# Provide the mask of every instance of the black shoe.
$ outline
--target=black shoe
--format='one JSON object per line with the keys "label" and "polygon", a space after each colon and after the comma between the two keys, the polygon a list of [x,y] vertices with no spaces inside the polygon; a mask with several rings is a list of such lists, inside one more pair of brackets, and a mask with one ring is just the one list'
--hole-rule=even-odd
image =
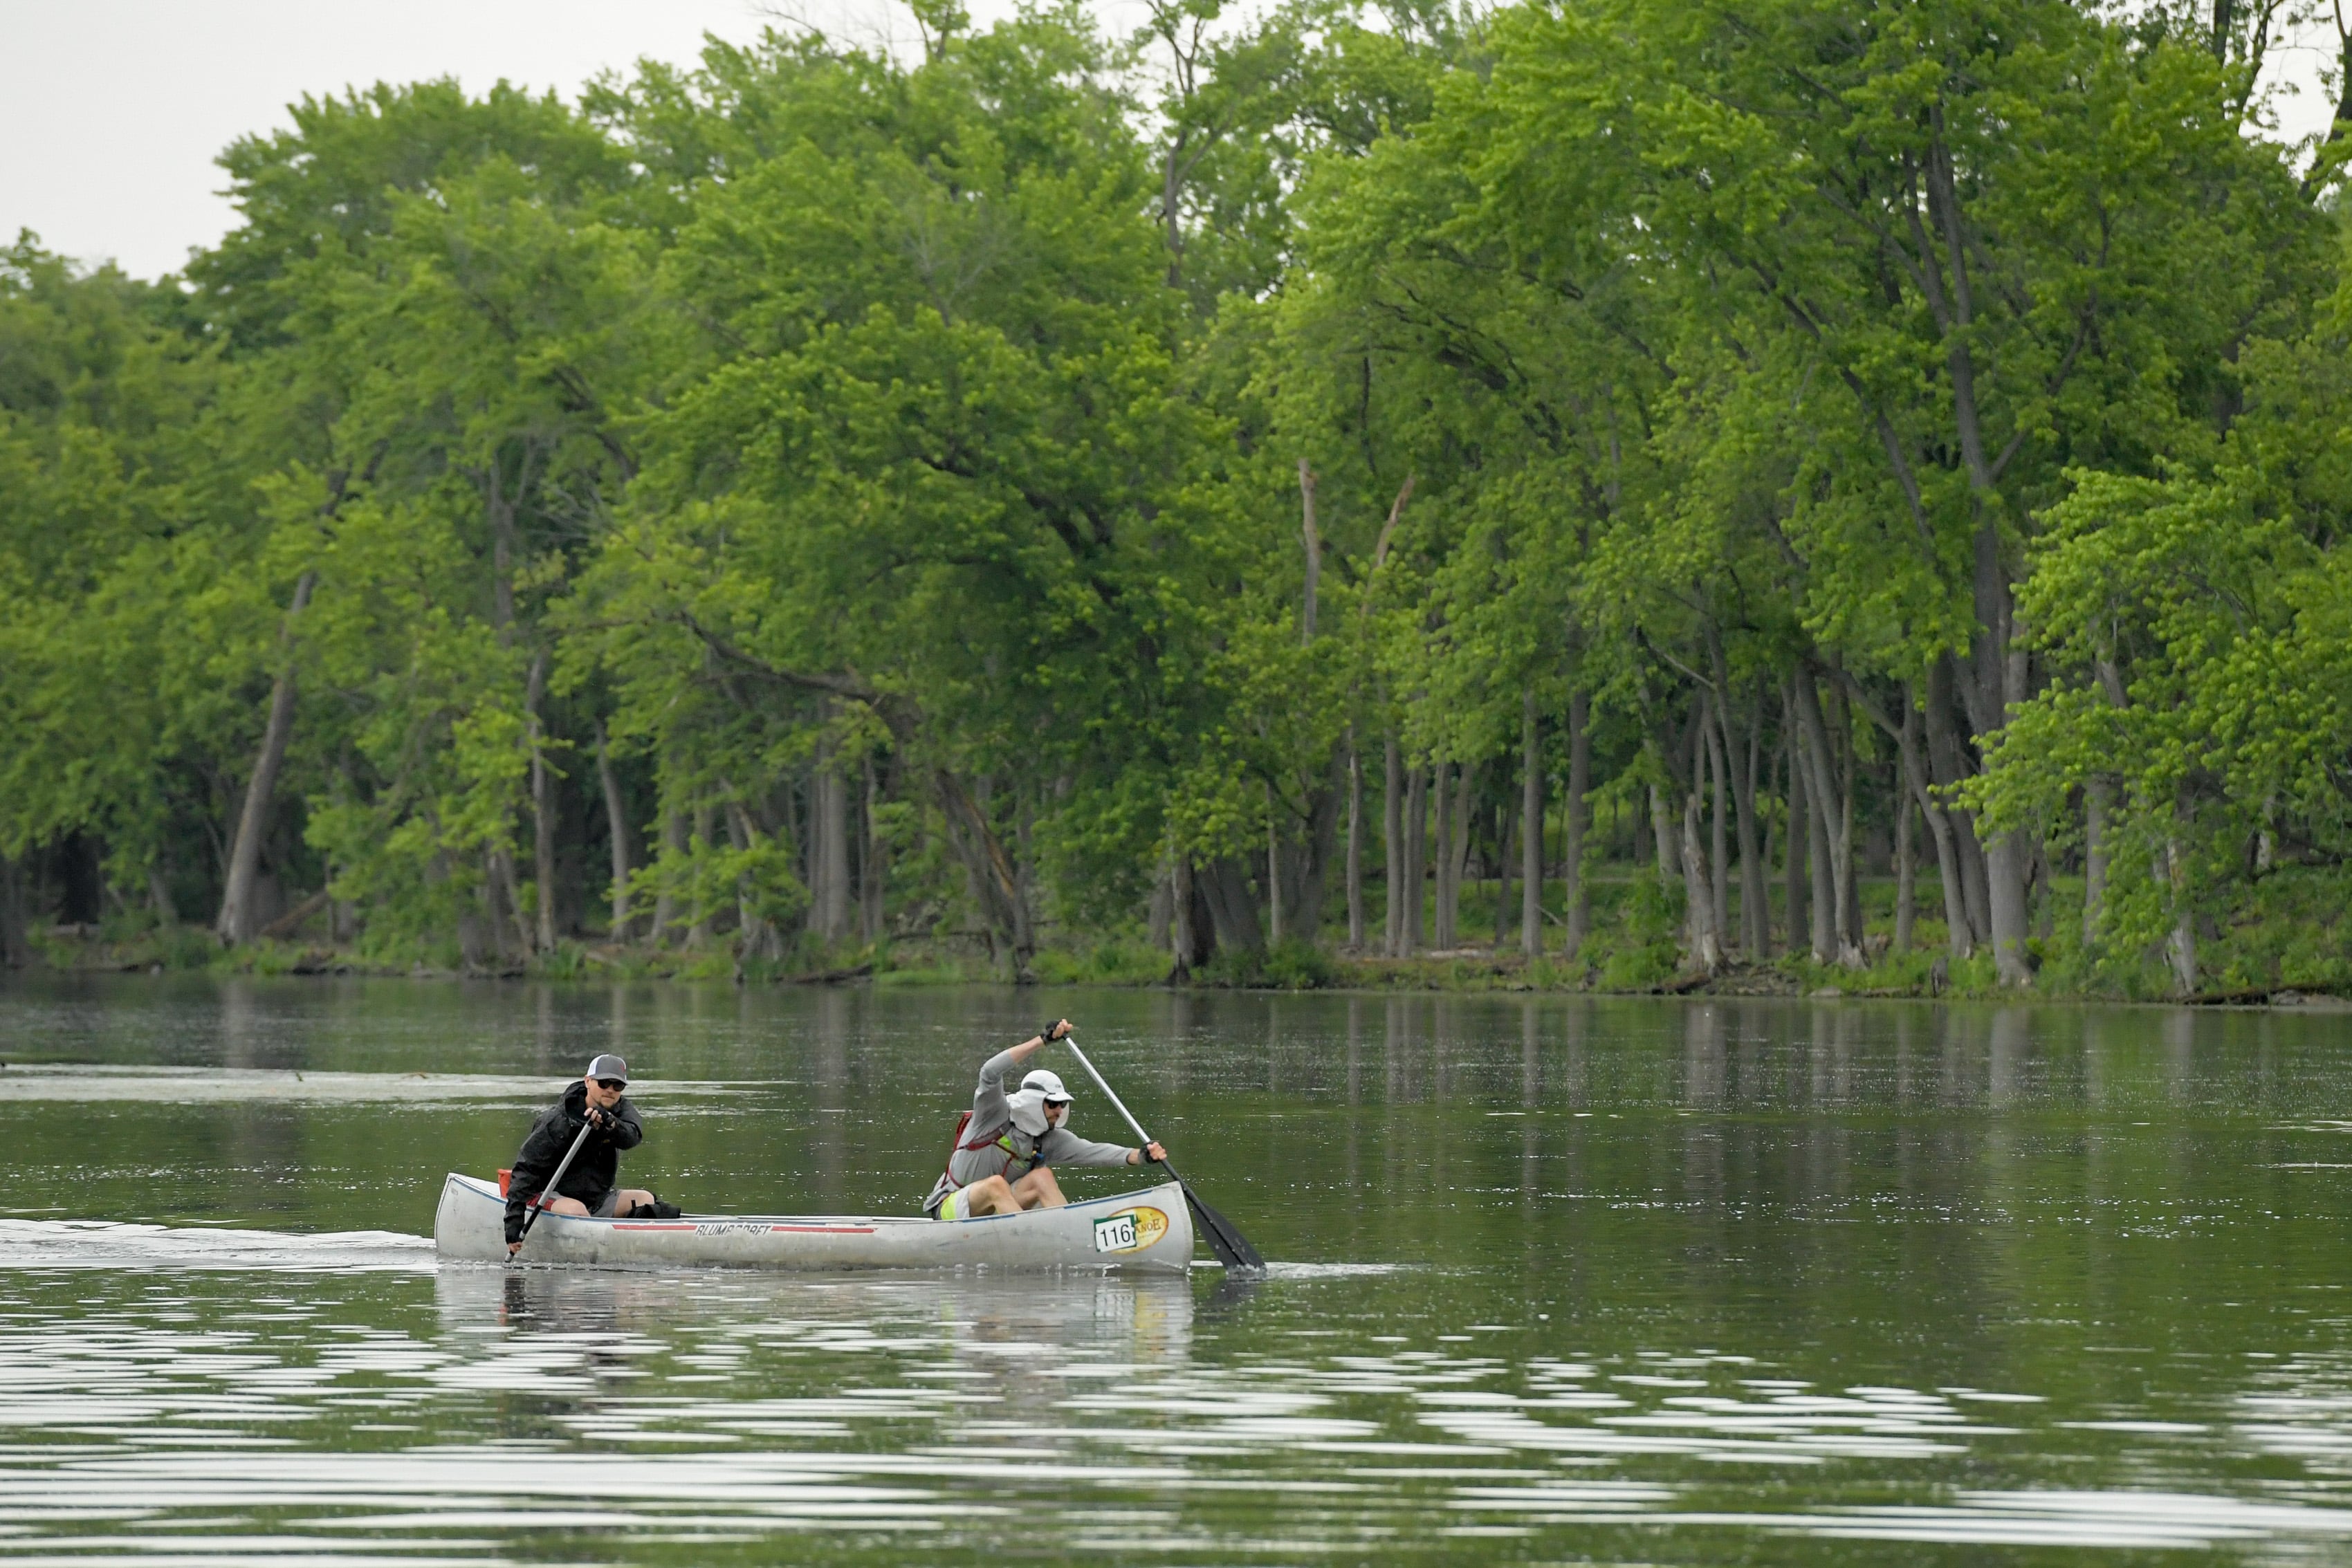
{"label": "black shoe", "polygon": [[656,1198],[651,1204],[638,1206],[633,1216],[655,1219],[675,1219],[682,1217],[682,1211],[677,1206]]}

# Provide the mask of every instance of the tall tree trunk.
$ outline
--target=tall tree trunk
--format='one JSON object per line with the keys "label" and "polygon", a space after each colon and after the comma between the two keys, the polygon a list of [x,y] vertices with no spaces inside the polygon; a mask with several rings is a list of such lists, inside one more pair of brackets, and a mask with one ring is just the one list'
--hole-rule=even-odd
{"label": "tall tree trunk", "polygon": [[1196,877],[1206,895],[1218,946],[1242,953],[1261,952],[1265,945],[1245,862],[1238,858],[1225,857],[1199,868]]}
{"label": "tall tree trunk", "polygon": [[[711,911],[706,897],[697,893],[686,939],[688,948],[698,949],[707,946],[712,935]],[[713,828],[712,810],[708,803],[698,803],[693,817],[691,849],[698,855],[711,843]]]}
{"label": "tall tree trunk", "polygon": [[1809,882],[1807,904],[1809,946],[1814,963],[1832,962],[1835,956],[1836,885],[1828,823],[1834,803],[1827,783],[1826,744],[1821,730],[1817,699],[1809,704],[1806,696],[1812,689],[1810,671],[1801,668],[1789,682],[1789,708],[1792,723],[1792,756],[1795,771],[1802,777],[1808,813],[1805,826]]}
{"label": "tall tree trunk", "polygon": [[1349,949],[1356,953],[1363,952],[1366,932],[1363,882],[1362,799],[1361,761],[1355,741],[1354,727],[1350,725],[1347,732],[1347,841],[1345,871]]}
{"label": "tall tree trunk", "polygon": [[1997,978],[2004,987],[2030,987],[2033,977],[2027,952],[2030,923],[2027,886],[2034,846],[2022,831],[1995,834],[1986,847],[1986,875]]}
{"label": "tall tree trunk", "polygon": [[1709,849],[1713,925],[1719,946],[1727,941],[1729,929],[1729,803],[1728,757],[1720,726],[1720,704],[1707,703],[1714,722],[1702,725],[1713,794],[1713,811]]}
{"label": "tall tree trunk", "polygon": [[1433,946],[1443,952],[1456,946],[1454,923],[1456,904],[1451,874],[1454,864],[1454,836],[1455,814],[1452,809],[1457,779],[1453,764],[1441,762],[1433,765],[1433,811],[1436,841],[1433,897]]}
{"label": "tall tree trunk", "polygon": [[281,665],[275,679],[263,737],[247,786],[229,857],[222,905],[215,923],[215,934],[225,946],[252,941],[258,925],[255,905],[255,885],[276,784],[290,738],[296,695],[296,674],[291,648],[293,622],[305,611],[319,576],[313,570],[298,579],[280,633]]}
{"label": "tall tree trunk", "polygon": [[850,879],[848,788],[834,757],[829,751],[824,778],[826,812],[823,824],[825,860],[828,876],[825,940],[836,943],[846,939],[849,932],[851,894]]}
{"label": "tall tree trunk", "polygon": [[1686,896],[1687,946],[1691,962],[1710,975],[1722,968],[1723,957],[1714,919],[1715,898],[1707,882],[1701,836],[1701,791],[1698,776],[1695,772],[1690,789],[1685,792],[1681,831],[1681,856]]}
{"label": "tall tree trunk", "polygon": [[[1922,192],[1930,218],[1945,235],[1953,284],[1949,316],[1940,323],[1946,341],[1946,369],[1956,444],[1968,477],[1974,512],[1970,586],[1975,620],[1959,690],[1968,708],[1971,735],[1979,744],[2007,722],[2012,704],[2024,700],[2029,669],[2025,637],[2017,617],[2011,575],[2004,557],[1998,482],[1978,406],[1968,270],[1970,256],[1961,241],[1962,216],[1952,160],[1939,149],[1924,162]],[[2004,987],[2030,987],[2032,977],[2027,956],[2029,916],[2025,889],[2032,847],[2021,833],[1980,831],[1990,937],[1998,978]]]}
{"label": "tall tree trunk", "polygon": [[839,774],[831,746],[821,747],[810,778],[810,828],[807,850],[811,885],[809,928],[819,942],[830,946],[846,938],[849,920],[848,833],[845,785]]}
{"label": "tall tree trunk", "polygon": [[1195,925],[1197,894],[1190,857],[1172,851],[1168,857],[1168,874],[1171,884],[1171,982],[1188,978],[1200,946]]}
{"label": "tall tree trunk", "polygon": [[1986,856],[1971,814],[1955,806],[1947,810],[1953,826],[1956,855],[1960,868],[1965,907],[1969,913],[1973,951],[1990,944],[1990,923]]}
{"label": "tall tree trunk", "polygon": [[[494,944],[486,938],[483,911],[489,905],[489,892],[486,882],[474,897],[460,902],[456,932],[462,967],[468,971],[485,967]],[[436,848],[427,861],[423,876],[428,886],[444,886],[454,879],[453,864],[446,848]],[[435,821],[436,838],[439,836],[439,823]]]}
{"label": "tall tree trunk", "polygon": [[[1774,790],[1775,778],[1781,772],[1786,751],[1779,747],[1765,754],[1764,766],[1767,770],[1759,781],[1756,806],[1759,846],[1759,886],[1767,890],[1759,895],[1759,922],[1763,928],[1763,953],[1768,958],[1781,950],[1775,934],[1775,918],[1768,901],[1771,867],[1778,863],[1776,856],[1786,850],[1773,802],[1785,795],[1786,780],[1780,779],[1781,790]],[[1755,742],[1759,750],[1763,749],[1760,732]]]}
{"label": "tall tree trunk", "polygon": [[[1726,760],[1730,766],[1740,872],[1740,926],[1742,949],[1749,962],[1760,962],[1766,956],[1769,925],[1768,897],[1765,869],[1759,848],[1756,805],[1760,747],[1761,708],[1752,709],[1742,725],[1734,727],[1727,677],[1718,681],[1726,699],[1717,704],[1718,729]],[[1729,936],[1727,922],[1721,935],[1727,946]]]}
{"label": "tall tree trunk", "polygon": [[1507,810],[1497,813],[1502,830],[1497,852],[1497,899],[1494,926],[1494,946],[1498,954],[1508,941],[1512,914],[1513,856],[1517,847],[1519,823],[1517,816]]}
{"label": "tall tree trunk", "polygon": [[1664,791],[1654,784],[1647,789],[1657,873],[1662,882],[1671,882],[1679,873],[1680,853],[1675,845],[1677,835]]}
{"label": "tall tree trunk", "polygon": [[1905,695],[1905,719],[1898,735],[1898,750],[1910,802],[1916,805],[1927,825],[1936,852],[1948,932],[1948,947],[1954,956],[1965,958],[1973,951],[1972,925],[1967,906],[1965,880],[1958,835],[1944,809],[1931,795],[1927,758],[1922,748],[1922,719],[1907,691]]}
{"label": "tall tree trunk", "polygon": [[868,945],[880,942],[885,936],[887,850],[879,828],[878,812],[881,802],[879,772],[870,751],[862,762],[863,802],[859,827],[861,846],[858,893],[861,940]]}
{"label": "tall tree trunk", "polygon": [[521,905],[511,852],[501,844],[486,852],[486,877],[493,932],[501,959],[528,956],[533,950],[530,921]]}
{"label": "tall tree trunk", "polygon": [[[2200,975],[2195,914],[2188,858],[2180,833],[2168,833],[2160,851],[2156,869],[2160,882],[2166,887],[2173,911],[2173,924],[2165,944],[2166,958],[2179,995],[2186,997],[2196,995]],[[2174,816],[2176,823],[2185,826],[2190,819],[2189,798],[2185,785],[2177,792]]]}
{"label": "tall tree trunk", "polygon": [[1811,810],[1808,826],[1810,883],[1809,902],[1811,949],[1816,963],[1832,963],[1837,956],[1836,923],[1838,898],[1832,836],[1824,815],[1829,804],[1822,788],[1819,774],[1808,766],[1807,796]]}
{"label": "tall tree trunk", "polygon": [[551,952],[556,946],[555,888],[555,811],[551,770],[545,758],[540,706],[544,695],[547,655],[542,650],[534,656],[527,685],[526,713],[534,817],[534,846],[536,945],[541,952]]}
{"label": "tall tree trunk", "polygon": [[1800,667],[1792,679],[1802,759],[1807,770],[1807,794],[1814,804],[1812,936],[1816,961],[1859,965],[1859,946],[1850,927],[1846,894],[1851,871],[1852,790],[1841,789],[1812,671]]}
{"label": "tall tree trunk", "polygon": [[[1948,656],[1933,662],[1927,674],[1926,698],[1921,705],[1925,724],[1927,768],[1929,780],[1937,791],[1948,791],[1964,781],[1969,775],[1968,750],[1958,726],[1957,671]],[[1954,855],[1967,922],[1967,953],[1990,940],[1990,926],[1983,852],[1969,814],[1961,808],[1929,802],[1922,807],[1937,814],[1950,826]]]}
{"label": "tall tree trunk", "polygon": [[1399,740],[1392,733],[1386,737],[1384,746],[1383,863],[1385,903],[1385,950],[1391,958],[1404,956],[1407,940],[1406,894],[1410,866],[1406,845],[1403,770]]}
{"label": "tall tree trunk", "polygon": [[1896,893],[1893,945],[1895,950],[1907,953],[1914,946],[1916,894],[1916,860],[1914,824],[1915,806],[1906,789],[1897,779],[1895,835]]}
{"label": "tall tree trunk", "polygon": [[1029,966],[1036,946],[1035,899],[1034,798],[1030,789],[1016,784],[1014,829],[1015,915],[1014,936],[1018,966],[1015,981],[1022,984],[1035,983]]}
{"label": "tall tree trunk", "polygon": [[1590,697],[1585,691],[1572,693],[1570,705],[1570,774],[1563,844],[1567,928],[1566,953],[1572,957],[1578,954],[1591,928],[1590,889],[1583,864],[1586,839],[1590,824]]}
{"label": "tall tree trunk", "polygon": [[1785,792],[1785,848],[1784,883],[1786,946],[1792,952],[1804,941],[1808,926],[1809,851],[1811,840],[1810,827],[1812,813],[1804,785],[1804,770],[1798,761],[1798,746],[1793,720],[1793,700],[1784,701],[1783,764]]}
{"label": "tall tree trunk", "polygon": [[1171,857],[1163,853],[1147,904],[1147,943],[1155,951],[1173,951],[1172,926],[1174,916],[1174,886]]}
{"label": "tall tree trunk", "polygon": [[[773,924],[759,910],[752,883],[747,875],[739,875],[737,883],[737,951],[738,978],[741,977],[744,965],[754,960],[772,961],[782,956],[782,941]],[[733,848],[740,853],[747,852],[758,845],[760,835],[748,812],[738,800],[730,798],[725,806],[727,826]]]}
{"label": "tall tree trunk", "polygon": [[1455,768],[1447,836],[1445,887],[1448,907],[1445,915],[1447,939],[1440,946],[1461,946],[1461,894],[1466,875],[1470,848],[1470,810],[1475,792],[1476,769],[1466,764]]}
{"label": "tall tree trunk", "polygon": [[[2013,642],[2009,584],[1999,564],[1998,532],[1989,522],[1979,529],[1976,586],[1979,628],[1960,688],[1969,705],[1972,732],[1977,737],[1988,736],[2006,721],[2009,703],[2023,698],[2023,650]],[[2025,894],[2032,847],[2022,833],[1999,833],[1971,821],[1971,831],[1980,852],[1984,926],[1993,950],[1997,977],[2003,987],[2030,987],[2033,976],[2027,958],[2030,913]]]}
{"label": "tall tree trunk", "polygon": [[611,939],[616,942],[627,942],[632,936],[629,883],[632,874],[630,837],[631,831],[620,786],[611,762],[606,726],[601,717],[594,722],[594,741],[600,784],[606,813],[610,845],[611,889]]}
{"label": "tall tree trunk", "polygon": [[677,900],[670,884],[682,869],[688,852],[686,814],[675,809],[662,811],[662,844],[663,873],[656,888],[652,939],[656,946],[667,946],[670,943],[677,916]]}
{"label": "tall tree trunk", "polygon": [[1521,843],[1521,948],[1529,958],[1539,956],[1543,950],[1542,917],[1544,803],[1546,792],[1538,710],[1532,691],[1522,694],[1522,792],[1519,832]]}
{"label": "tall tree trunk", "polygon": [[1854,744],[1851,707],[1844,700],[1842,688],[1833,688],[1832,695],[1837,710],[1834,735],[1841,795],[1837,861],[1841,868],[1840,907],[1841,961],[1850,967],[1862,967],[1865,961],[1862,949],[1865,932],[1859,890],[1860,858],[1853,848],[1859,795],[1859,761]]}
{"label": "tall tree trunk", "polygon": [[1404,915],[1404,952],[1408,955],[1421,950],[1424,938],[1423,899],[1427,865],[1429,768],[1417,766],[1412,769],[1407,791],[1405,832],[1407,884]]}
{"label": "tall tree trunk", "polygon": [[21,968],[30,961],[30,945],[27,938],[25,881],[20,859],[0,855],[0,967]]}
{"label": "tall tree trunk", "polygon": [[[1028,871],[1008,854],[991,823],[986,799],[988,780],[984,776],[974,789],[967,791],[960,779],[943,768],[934,770],[934,781],[951,844],[966,868],[973,894],[993,943],[1000,945],[1009,959],[1015,984],[1034,982],[1034,934],[1028,905]],[[1224,940],[1221,921],[1218,938]]]}
{"label": "tall tree trunk", "polygon": [[1265,789],[1267,822],[1265,887],[1265,901],[1268,913],[1267,927],[1270,944],[1278,945],[1283,941],[1283,885],[1277,811],[1272,786],[1268,784]]}
{"label": "tall tree trunk", "polygon": [[2084,899],[2083,915],[2083,944],[2087,950],[2095,948],[2099,941],[2109,873],[2109,852],[2106,841],[2106,821],[2112,789],[2105,779],[2093,779],[2084,787],[2085,855],[2084,860]]}
{"label": "tall tree trunk", "polygon": [[1341,826],[1350,787],[1349,757],[1344,747],[1336,747],[1329,752],[1325,777],[1306,791],[1306,810],[1294,837],[1282,843],[1275,859],[1282,894],[1285,932],[1292,941],[1319,942],[1328,877],[1333,867],[1341,858]]}

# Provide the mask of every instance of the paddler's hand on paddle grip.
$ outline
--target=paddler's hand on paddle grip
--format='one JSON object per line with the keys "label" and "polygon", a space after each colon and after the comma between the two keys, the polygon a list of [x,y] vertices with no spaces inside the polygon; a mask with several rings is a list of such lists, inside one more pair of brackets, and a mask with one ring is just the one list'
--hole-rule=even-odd
{"label": "paddler's hand on paddle grip", "polygon": [[1164,1146],[1154,1141],[1139,1150],[1130,1150],[1128,1164],[1132,1165],[1162,1163],[1166,1158]]}
{"label": "paddler's hand on paddle grip", "polygon": [[1073,1027],[1066,1019],[1059,1019],[1049,1023],[1035,1035],[1012,1049],[1012,1055],[1016,1063],[1024,1062],[1049,1043],[1068,1039],[1074,1032]]}

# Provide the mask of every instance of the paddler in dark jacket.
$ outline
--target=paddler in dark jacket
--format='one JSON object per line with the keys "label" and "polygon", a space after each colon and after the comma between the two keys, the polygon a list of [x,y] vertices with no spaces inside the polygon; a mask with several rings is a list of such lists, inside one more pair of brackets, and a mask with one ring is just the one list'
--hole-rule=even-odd
{"label": "paddler in dark jacket", "polygon": [[1062,1040],[1073,1031],[1068,1020],[1060,1019],[1033,1038],[991,1058],[981,1069],[971,1111],[924,1207],[941,1221],[1066,1206],[1066,1201],[1051,1167],[1133,1166],[1164,1159],[1164,1149],[1156,1142],[1142,1149],[1085,1140],[1067,1130],[1071,1099],[1057,1074],[1041,1070],[1029,1072],[1013,1093],[1004,1091],[1003,1079],[1051,1040]]}
{"label": "paddler in dark jacket", "polygon": [[563,1174],[546,1211],[560,1215],[615,1218],[640,1216],[672,1218],[679,1212],[646,1189],[618,1189],[618,1153],[637,1146],[645,1136],[637,1111],[624,1093],[629,1076],[624,1058],[608,1053],[595,1056],[581,1081],[569,1085],[561,1102],[539,1116],[513,1163],[507,1193],[505,1237],[510,1255],[520,1247],[526,1213],[530,1201],[545,1190],[586,1124],[591,1130]]}

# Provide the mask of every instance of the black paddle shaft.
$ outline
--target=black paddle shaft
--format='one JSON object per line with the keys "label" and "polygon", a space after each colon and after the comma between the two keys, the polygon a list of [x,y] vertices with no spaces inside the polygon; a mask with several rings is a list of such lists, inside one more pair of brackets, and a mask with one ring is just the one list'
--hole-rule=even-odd
{"label": "black paddle shaft", "polygon": [[[1160,1162],[1178,1184],[1187,1202],[1200,1221],[1213,1251],[1231,1272],[1265,1274],[1267,1266],[1259,1252],[1230,1221],[1201,1199],[1172,1165],[1163,1157]],[[1152,1140],[1075,1041],[1065,1036],[1064,1043],[1147,1148]]]}
{"label": "black paddle shaft", "polygon": [[548,1183],[528,1206],[520,1239],[526,1239],[532,1227],[579,1152],[594,1125],[593,1119],[585,1119],[579,1134]]}

